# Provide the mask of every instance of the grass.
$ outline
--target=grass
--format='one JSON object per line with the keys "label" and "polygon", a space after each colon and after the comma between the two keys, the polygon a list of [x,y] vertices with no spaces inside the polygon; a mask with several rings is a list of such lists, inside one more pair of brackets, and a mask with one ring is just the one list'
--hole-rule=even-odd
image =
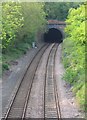
{"label": "grass", "polygon": [[2,72],[3,74],[5,70],[9,70],[10,68],[10,63],[9,65],[10,61],[15,60],[19,58],[24,54],[26,54],[26,51],[32,46],[30,44],[22,42],[22,43],[16,45],[16,47],[13,47],[4,54],[2,54]]}

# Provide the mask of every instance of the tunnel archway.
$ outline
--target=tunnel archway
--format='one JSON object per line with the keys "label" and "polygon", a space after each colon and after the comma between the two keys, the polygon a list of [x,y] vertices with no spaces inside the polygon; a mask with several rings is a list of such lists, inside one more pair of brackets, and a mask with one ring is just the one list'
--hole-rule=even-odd
{"label": "tunnel archway", "polygon": [[63,42],[63,38],[64,38],[63,32],[59,29],[55,28],[50,28],[47,33],[44,34],[44,41],[48,43],[59,43]]}

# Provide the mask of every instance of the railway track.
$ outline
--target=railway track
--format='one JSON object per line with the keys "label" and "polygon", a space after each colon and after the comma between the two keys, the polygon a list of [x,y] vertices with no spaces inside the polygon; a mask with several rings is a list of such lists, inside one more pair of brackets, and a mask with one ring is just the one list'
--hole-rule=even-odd
{"label": "railway track", "polygon": [[58,46],[58,44],[55,44],[52,48],[48,57],[46,68],[45,82],[44,89],[44,118],[52,118],[61,119],[61,114],[59,102],[58,96],[57,85],[55,77],[55,59],[56,53]]}
{"label": "railway track", "polygon": [[26,111],[26,107],[28,99],[32,86],[34,76],[37,69],[37,67],[42,56],[45,51],[48,47],[50,45],[46,45],[42,47],[35,56],[28,67],[27,71],[26,71],[24,76],[20,84],[16,90],[15,94],[9,106],[5,115],[3,119],[6,120],[8,120],[10,118],[19,118],[24,119],[25,111]]}
{"label": "railway track", "polygon": [[[20,84],[16,90],[15,94],[8,108],[4,118],[2,119],[7,120],[14,118],[16,119],[21,118],[19,119],[24,120],[26,118],[26,114],[27,106],[28,104],[31,91],[34,78],[35,78],[35,74],[36,72],[41,59],[46,50],[49,49],[50,45],[48,44],[44,46],[43,46],[36,55],[31,62],[31,64],[29,65],[27,70]],[[45,74],[44,89],[44,119],[49,118],[57,118],[57,119],[61,118],[60,106],[59,105],[57,89],[55,75],[54,66],[55,68],[55,59],[56,53],[58,46],[58,44],[53,44],[48,56],[45,70]]]}

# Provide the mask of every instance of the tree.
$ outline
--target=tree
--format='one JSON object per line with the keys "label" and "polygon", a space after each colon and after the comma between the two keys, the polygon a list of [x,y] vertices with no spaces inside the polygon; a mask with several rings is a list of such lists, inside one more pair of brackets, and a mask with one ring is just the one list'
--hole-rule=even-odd
{"label": "tree", "polygon": [[22,25],[23,20],[22,19],[22,14],[20,12],[20,8],[21,6],[15,2],[9,2],[5,3],[2,3],[2,35],[1,33],[0,38],[2,41],[2,47],[4,51],[6,49],[13,44],[16,36],[16,32],[18,32],[18,30]]}
{"label": "tree", "polygon": [[4,53],[7,49],[11,49],[9,48],[19,45],[16,43],[23,42],[28,42],[30,45],[35,39],[35,37],[37,33],[37,31],[43,28],[44,28],[45,24],[46,24],[45,13],[43,9],[44,5],[44,3],[40,3],[18,2],[3,2],[2,5],[2,19],[0,24],[2,24],[2,34],[0,34],[0,38],[2,41],[2,45],[3,51]]}
{"label": "tree", "polygon": [[47,15],[47,19],[52,19],[63,20],[61,21],[65,20],[68,14],[69,9],[72,7],[76,8],[81,4],[83,3],[77,2],[79,3],[74,2],[76,3],[72,2],[46,2],[45,5],[44,9]]}
{"label": "tree", "polygon": [[20,40],[24,39],[25,41],[30,42],[35,40],[35,37],[38,31],[39,30],[43,28],[44,28],[44,27],[46,23],[45,16],[45,12],[43,11],[44,3],[34,3],[28,2],[24,2],[20,4],[21,6],[21,10],[24,20],[24,24],[22,28],[20,30],[18,34],[18,38],[20,38]]}
{"label": "tree", "polygon": [[65,55],[64,59],[64,63],[66,70],[64,77],[68,82],[74,86],[73,89],[73,90],[76,94],[76,98],[77,98],[82,108],[83,107],[84,109],[84,105],[87,105],[87,101],[85,104],[85,47],[86,43],[85,34],[85,23],[87,19],[87,17],[85,17],[85,6],[87,6],[87,4],[82,4],[84,5],[81,5],[77,8],[71,8],[69,11],[68,17],[67,17],[66,21],[67,25],[65,29],[65,31],[67,35],[66,40],[65,38],[64,44],[68,44],[66,45],[65,46],[64,53]]}

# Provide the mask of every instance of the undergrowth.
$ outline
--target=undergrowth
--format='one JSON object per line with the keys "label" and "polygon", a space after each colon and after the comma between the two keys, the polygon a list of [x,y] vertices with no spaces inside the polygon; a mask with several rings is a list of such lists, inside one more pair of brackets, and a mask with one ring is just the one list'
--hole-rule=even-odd
{"label": "undergrowth", "polygon": [[[65,39],[63,45],[63,55],[62,59],[65,69],[66,70],[64,75],[63,78],[65,80],[71,85],[73,89],[71,90],[75,93],[76,97],[76,98],[79,104],[80,104],[80,108],[85,111],[85,110],[87,111],[86,107],[85,107],[87,103],[85,100],[85,83],[86,85],[85,80],[85,72],[84,63],[82,67],[81,65],[81,57],[79,60],[79,55],[81,54],[76,55],[74,54],[78,54],[76,52],[75,46],[73,46],[72,41],[68,40],[70,39]],[[85,62],[83,57],[86,57],[82,55],[83,63]]]}
{"label": "undergrowth", "polygon": [[65,29],[66,37],[63,44],[63,60],[64,66],[66,70],[66,71],[63,78],[70,83],[73,87],[72,88],[74,89],[72,89],[75,94],[77,100],[80,105],[81,109],[85,111],[87,111],[87,107],[86,94],[86,90],[85,92],[86,87],[85,86],[87,85],[87,81],[85,79],[85,51],[86,53],[85,49],[86,41],[85,36],[86,38],[85,31],[85,22],[87,18],[85,16],[85,7],[87,4],[84,4],[82,5],[76,9],[72,8],[73,9],[70,9],[68,16],[66,20],[67,25]]}
{"label": "undergrowth", "polygon": [[31,44],[25,43],[23,42],[21,42],[17,44],[16,47],[12,47],[11,49],[6,52],[2,54],[2,72],[3,74],[5,70],[9,70],[10,68],[10,61],[13,61],[19,58],[24,54],[26,54],[27,50],[31,47]]}

